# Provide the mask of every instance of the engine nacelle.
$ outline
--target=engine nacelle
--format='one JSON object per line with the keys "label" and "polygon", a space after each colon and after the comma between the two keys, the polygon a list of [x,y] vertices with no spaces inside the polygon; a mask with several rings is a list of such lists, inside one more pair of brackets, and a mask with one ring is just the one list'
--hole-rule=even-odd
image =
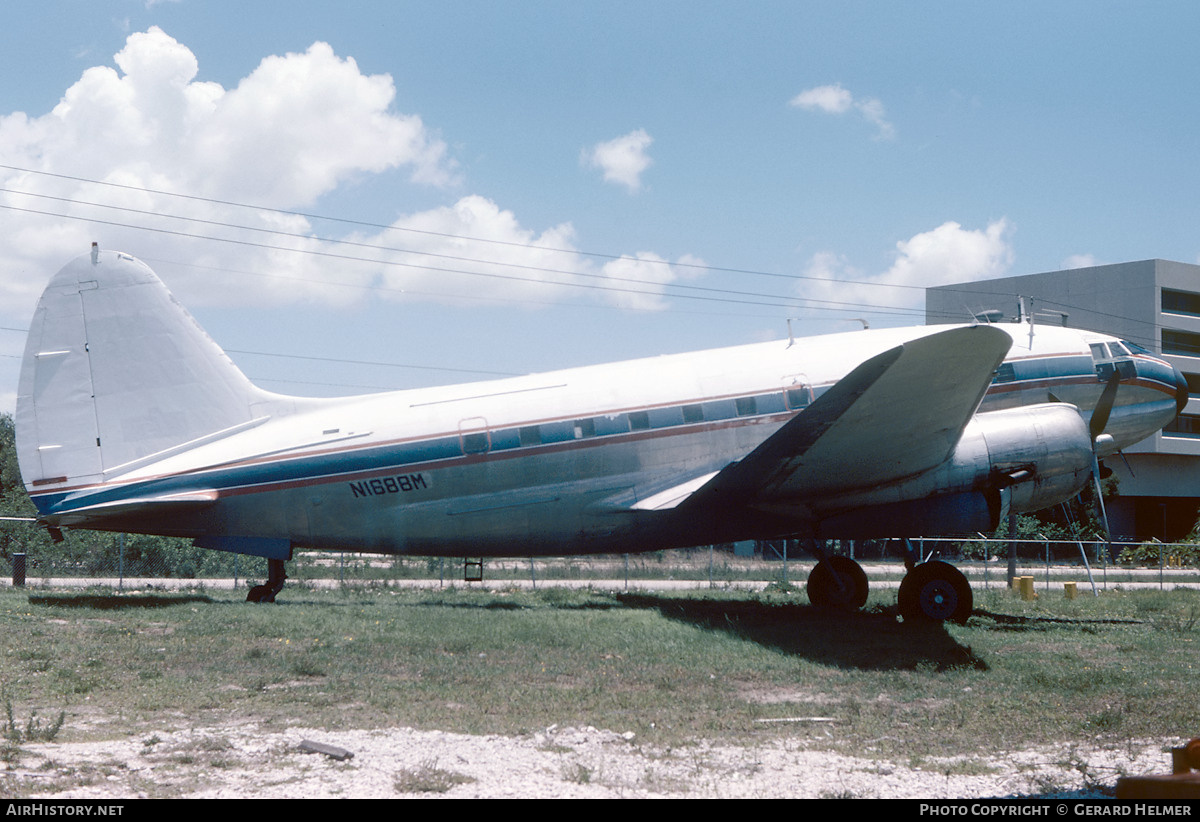
{"label": "engine nacelle", "polygon": [[1013,512],[1029,512],[1056,505],[1078,494],[1089,481],[1093,465],[1092,441],[1087,424],[1075,406],[1061,403],[1052,403],[976,415],[974,425],[985,442],[991,464],[991,471],[998,487],[1007,488],[1010,494],[1009,507]]}
{"label": "engine nacelle", "polygon": [[916,477],[864,494],[860,504],[821,519],[816,529],[818,538],[861,538],[941,535],[995,530],[1005,512],[1029,512],[1056,505],[1076,495],[1088,483],[1092,468],[1092,445],[1087,425],[1074,405],[1055,403],[978,414],[967,427],[951,457],[939,467]]}

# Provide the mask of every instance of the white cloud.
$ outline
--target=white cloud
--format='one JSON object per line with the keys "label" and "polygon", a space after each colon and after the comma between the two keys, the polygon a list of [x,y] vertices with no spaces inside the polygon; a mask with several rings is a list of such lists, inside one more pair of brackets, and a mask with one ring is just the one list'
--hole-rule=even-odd
{"label": "white cloud", "polygon": [[893,262],[886,270],[874,276],[866,275],[851,267],[844,257],[830,252],[820,252],[811,258],[804,275],[819,279],[806,281],[801,287],[802,296],[825,304],[834,303],[847,308],[885,308],[917,311],[923,304],[925,287],[995,278],[1005,275],[1013,262],[1013,252],[1009,237],[1012,228],[1006,219],[1000,219],[989,223],[985,229],[964,229],[959,223],[951,221],[897,243]]}
{"label": "white cloud", "polygon": [[652,162],[646,152],[653,140],[644,130],[638,129],[630,133],[584,150],[582,158],[585,165],[602,170],[606,182],[613,182],[624,186],[631,192],[636,192],[642,187],[641,176]]}
{"label": "white cloud", "polygon": [[887,118],[883,103],[877,98],[857,98],[839,84],[811,88],[802,92],[791,99],[789,105],[802,109],[840,115],[855,111],[877,128],[877,139],[892,139],[895,134],[895,128]]}
{"label": "white cloud", "polygon": [[703,262],[689,255],[680,259],[680,267],[651,252],[623,255],[600,265],[580,253],[574,244],[574,228],[567,222],[538,233],[522,227],[514,214],[486,198],[472,194],[449,206],[404,217],[393,224],[395,230],[423,232],[424,237],[415,253],[388,256],[391,266],[382,277],[385,285],[414,297],[448,296],[488,298],[502,296],[507,300],[533,304],[550,300],[598,298],[618,307],[640,310],[659,310],[667,306],[662,292],[667,284],[691,277]]}
{"label": "white cloud", "polygon": [[[244,305],[306,300],[348,304],[367,295],[415,298],[591,299],[640,308],[660,308],[664,285],[686,274],[646,253],[604,265],[578,253],[568,221],[540,231],[521,226],[517,216],[484,197],[459,194],[451,205],[401,217],[388,229],[318,239],[309,218],[270,209],[306,210],[346,183],[387,172],[403,174],[414,184],[445,189],[461,187],[459,173],[442,140],[416,115],[395,112],[395,86],[390,75],[363,73],[353,59],[336,55],[329,45],[317,42],[304,52],[268,57],[232,88],[199,80],[200,64],[193,52],[158,28],[130,35],[113,64],[88,68],[48,115],[31,117],[20,112],[0,116],[0,157],[5,165],[38,173],[0,169],[0,186],[41,196],[0,194],[6,244],[0,251],[0,304],[15,317],[27,317],[47,277],[94,241],[150,261],[186,303]],[[649,136],[640,130],[596,149],[597,162],[611,178],[635,189],[648,163]],[[572,287],[564,283],[640,290],[646,293]],[[184,199],[156,194],[155,189],[207,199]],[[640,283],[620,283],[618,276],[638,276]],[[95,179],[121,187],[94,185]]]}
{"label": "white cloud", "polygon": [[952,283],[995,278],[1003,274],[1012,263],[1013,253],[1007,238],[1010,226],[1005,219],[990,222],[985,230],[967,230],[955,222],[947,222],[936,228],[896,244],[897,252],[895,263],[881,276],[881,281],[889,284],[928,287]]}
{"label": "white cloud", "polygon": [[1100,264],[1093,254],[1076,254],[1068,257],[1061,263],[1061,270],[1067,270],[1092,267]]}
{"label": "white cloud", "polygon": [[839,84],[835,85],[816,87],[802,92],[790,101],[791,106],[813,110],[820,110],[828,113],[841,114],[850,110],[853,104],[853,95]]}

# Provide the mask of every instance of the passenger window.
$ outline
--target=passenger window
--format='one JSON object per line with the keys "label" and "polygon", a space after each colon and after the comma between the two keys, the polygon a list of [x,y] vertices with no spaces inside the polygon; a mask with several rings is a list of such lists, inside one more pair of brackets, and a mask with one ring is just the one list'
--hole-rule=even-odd
{"label": "passenger window", "polygon": [[702,406],[694,404],[692,405],[684,405],[682,408],[683,419],[684,423],[697,423],[705,421]]}
{"label": "passenger window", "polygon": [[463,433],[461,438],[463,454],[479,454],[486,453],[489,449],[489,439],[487,433]]}
{"label": "passenger window", "polygon": [[735,400],[736,408],[736,412],[737,416],[754,416],[757,412],[757,405],[755,397],[752,396],[748,397],[740,397]]}
{"label": "passenger window", "polygon": [[490,436],[485,419],[480,416],[459,421],[459,432],[461,449],[464,455],[480,454],[487,453],[491,446]]}
{"label": "passenger window", "polygon": [[790,410],[798,410],[807,407],[811,401],[811,394],[807,386],[800,386],[791,388],[785,390],[785,399],[787,406]]}

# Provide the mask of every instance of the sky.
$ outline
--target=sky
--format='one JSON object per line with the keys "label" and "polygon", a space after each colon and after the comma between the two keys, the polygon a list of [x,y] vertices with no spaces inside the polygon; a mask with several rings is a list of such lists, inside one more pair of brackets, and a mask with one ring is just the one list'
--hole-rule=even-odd
{"label": "sky", "polygon": [[54,272],[95,243],[145,260],[253,381],[274,392],[325,396],[450,383],[775,339],[844,330],[923,323],[923,287],[1154,257],[1200,263],[1200,4],[1184,2],[759,2],[649,1],[231,2],[224,0],[7,0],[0,7],[0,412],[13,410],[26,329],[41,290]]}

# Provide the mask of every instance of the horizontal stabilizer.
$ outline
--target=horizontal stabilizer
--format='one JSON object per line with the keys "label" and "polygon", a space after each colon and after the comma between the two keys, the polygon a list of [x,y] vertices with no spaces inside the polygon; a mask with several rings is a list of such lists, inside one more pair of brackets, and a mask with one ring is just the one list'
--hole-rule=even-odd
{"label": "horizontal stabilizer", "polygon": [[185,494],[155,497],[132,498],[74,508],[69,508],[59,513],[49,513],[40,520],[46,524],[55,527],[92,527],[101,529],[123,519],[175,515],[204,508],[213,504],[217,498],[216,491],[198,491]]}

